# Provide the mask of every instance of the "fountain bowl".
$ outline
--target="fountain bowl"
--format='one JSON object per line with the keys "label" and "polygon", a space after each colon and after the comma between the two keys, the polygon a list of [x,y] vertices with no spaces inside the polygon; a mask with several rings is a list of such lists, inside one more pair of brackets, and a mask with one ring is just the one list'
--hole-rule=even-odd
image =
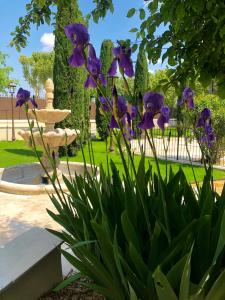
{"label": "fountain bowl", "polygon": [[[49,132],[44,132],[41,137],[41,133],[37,130],[33,130],[33,135],[36,145],[43,146],[43,142],[45,143],[44,144],[54,148],[61,146],[68,145],[73,142],[77,135],[75,131],[67,128],[65,129],[57,128]],[[31,139],[31,135],[30,131],[27,131],[21,130],[17,133],[28,143],[29,146]]]}
{"label": "fountain bowl", "polygon": [[[50,109],[48,109],[46,108],[46,109],[35,110],[35,112],[38,122],[47,123],[58,123],[64,120],[71,112],[71,110]],[[28,113],[30,117],[34,119],[35,117],[33,111],[34,110],[29,110],[29,112]]]}
{"label": "fountain bowl", "polygon": [[[36,195],[48,193],[52,194],[56,192],[51,184],[46,185],[40,183],[40,178],[43,173],[43,169],[39,163],[34,163],[30,164],[22,164],[0,169],[0,191],[6,193],[22,195]],[[69,167],[71,174],[72,178],[74,178],[75,174],[80,175],[84,175],[84,164],[77,162],[69,162]],[[68,169],[67,162],[62,161],[59,166],[59,169],[65,177],[70,178]],[[63,181],[60,184],[63,191],[66,192],[67,188]],[[91,166],[87,164],[87,169],[90,174],[92,173]]]}

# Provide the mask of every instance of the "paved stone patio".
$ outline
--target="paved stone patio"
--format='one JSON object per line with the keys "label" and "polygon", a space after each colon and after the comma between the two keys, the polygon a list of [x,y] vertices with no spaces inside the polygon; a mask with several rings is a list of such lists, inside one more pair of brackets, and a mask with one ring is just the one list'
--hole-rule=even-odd
{"label": "paved stone patio", "polygon": [[50,218],[46,211],[46,207],[47,208],[54,211],[54,207],[51,202],[47,194],[41,195],[17,195],[5,193],[0,192],[0,247],[20,234],[34,226],[45,228],[51,228],[58,229],[60,226]]}

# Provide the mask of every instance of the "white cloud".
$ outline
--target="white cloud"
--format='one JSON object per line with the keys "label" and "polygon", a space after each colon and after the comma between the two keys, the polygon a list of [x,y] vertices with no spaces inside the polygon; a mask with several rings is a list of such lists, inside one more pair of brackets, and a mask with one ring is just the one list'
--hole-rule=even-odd
{"label": "white cloud", "polygon": [[55,41],[55,37],[53,33],[44,33],[41,38],[40,41],[42,45],[42,51],[47,52],[49,52],[53,50]]}
{"label": "white cloud", "polygon": [[154,74],[155,72],[155,71],[149,68],[149,70],[148,68],[149,73]]}
{"label": "white cloud", "polygon": [[158,59],[157,64],[162,64],[162,59]]}

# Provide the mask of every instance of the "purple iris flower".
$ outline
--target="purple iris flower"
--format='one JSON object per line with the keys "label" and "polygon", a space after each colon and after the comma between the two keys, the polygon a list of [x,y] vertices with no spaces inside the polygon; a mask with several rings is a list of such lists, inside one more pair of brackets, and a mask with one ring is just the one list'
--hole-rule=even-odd
{"label": "purple iris flower", "polygon": [[35,100],[35,99],[30,97],[30,92],[21,88],[20,88],[17,93],[17,98],[16,107],[20,106],[20,107],[29,101],[30,101],[35,108],[39,107],[38,106]]}
{"label": "purple iris flower", "polygon": [[78,67],[83,65],[85,63],[84,50],[90,39],[87,29],[83,24],[79,23],[74,23],[76,24],[72,24],[65,26],[64,30],[67,37],[72,43],[74,47],[73,52],[69,59],[69,64],[74,67]]}
{"label": "purple iris flower", "polygon": [[187,87],[183,90],[183,94],[182,94],[184,102],[186,103],[189,109],[193,109],[194,107],[194,101],[193,99],[195,94],[193,90],[189,87]]}
{"label": "purple iris flower", "polygon": [[[127,114],[127,106],[125,101],[123,97],[122,96],[118,96],[118,102],[117,100],[118,106],[118,116],[117,116],[122,123],[124,125],[125,125]],[[114,115],[112,115],[110,123],[110,127],[111,129],[115,128],[119,128],[118,121],[117,123],[116,119]]]}
{"label": "purple iris flower", "polygon": [[168,107],[164,106],[164,98],[161,94],[153,92],[147,92],[144,96],[144,102],[145,112],[141,121],[138,125],[137,127],[141,129],[151,129],[155,126],[154,125],[153,119],[155,115],[160,114],[158,120],[158,125],[163,131],[165,123],[168,123],[169,119],[169,115],[170,111]]}
{"label": "purple iris flower", "polygon": [[101,62],[99,58],[97,58],[95,50],[93,46],[91,45],[89,45],[89,54],[87,68],[91,74],[92,75],[88,75],[88,76],[85,83],[85,88],[92,87],[92,88],[96,88],[97,86],[96,82],[99,81],[100,81],[103,86],[106,86],[106,80],[104,76],[101,72],[102,65]]}
{"label": "purple iris flower", "polygon": [[105,97],[101,96],[98,98],[100,99],[101,105],[103,109],[105,112],[109,112],[110,111],[110,107],[108,102],[107,101]]}
{"label": "purple iris flower", "polygon": [[155,114],[159,113],[164,104],[164,98],[161,94],[153,92],[146,92],[144,96],[144,106],[146,111],[150,111],[154,114]]}
{"label": "purple iris flower", "polygon": [[207,144],[210,149],[213,145],[216,139],[213,128],[212,128],[211,124],[206,124],[204,128],[204,134],[203,139],[206,144],[207,142]]}
{"label": "purple iris flower", "polygon": [[117,66],[119,65],[120,70],[125,73],[128,77],[132,77],[134,76],[134,72],[133,65],[131,58],[131,48],[128,48],[128,49],[120,43],[118,41],[119,46],[115,48],[113,48],[112,52],[115,58],[113,60],[109,70],[108,73],[109,76],[115,76],[117,72]]}
{"label": "purple iris flower", "polygon": [[196,128],[197,127],[203,127],[205,126],[207,121],[210,120],[211,116],[211,112],[210,109],[206,108],[204,108],[200,114],[200,116],[197,122]]}
{"label": "purple iris flower", "polygon": [[131,118],[132,120],[136,118],[137,118],[138,114],[138,107],[136,105],[132,105],[131,108]]}
{"label": "purple iris flower", "polygon": [[211,122],[211,110],[207,108],[204,108],[201,112],[198,120],[197,123],[196,127],[200,127],[204,130],[200,139],[201,143],[206,144],[210,149],[212,146],[216,139],[213,128],[212,129]]}
{"label": "purple iris flower", "polygon": [[161,113],[158,119],[157,123],[159,127],[163,132],[165,128],[165,124],[168,123],[170,118],[169,119],[170,115],[170,110],[168,106],[163,106],[161,109]]}

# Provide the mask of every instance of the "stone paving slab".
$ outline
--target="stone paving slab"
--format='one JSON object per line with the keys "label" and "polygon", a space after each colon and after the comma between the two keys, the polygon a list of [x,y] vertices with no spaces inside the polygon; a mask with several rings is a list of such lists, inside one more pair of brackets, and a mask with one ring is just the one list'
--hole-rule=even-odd
{"label": "stone paving slab", "polygon": [[54,207],[49,198],[48,194],[40,195],[17,195],[5,193],[0,192],[0,247],[11,240],[27,230],[35,226],[36,227],[58,229],[61,227],[51,218],[50,218],[46,211],[46,208],[55,211]]}

